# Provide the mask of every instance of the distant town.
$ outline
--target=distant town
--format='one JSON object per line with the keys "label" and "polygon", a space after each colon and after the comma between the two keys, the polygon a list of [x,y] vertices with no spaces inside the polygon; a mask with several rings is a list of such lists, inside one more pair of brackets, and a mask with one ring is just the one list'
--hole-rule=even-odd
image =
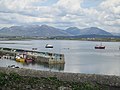
{"label": "distant town", "polygon": [[1,36],[0,39],[1,41],[6,40],[74,40],[89,41],[102,41],[109,42],[107,41],[112,42],[120,42],[120,36],[111,36],[107,37],[109,36],[104,36],[94,35],[94,37],[90,35],[83,35],[81,36],[73,36],[69,37],[71,36],[65,36],[67,37],[63,36],[49,37],[32,37],[18,36]]}

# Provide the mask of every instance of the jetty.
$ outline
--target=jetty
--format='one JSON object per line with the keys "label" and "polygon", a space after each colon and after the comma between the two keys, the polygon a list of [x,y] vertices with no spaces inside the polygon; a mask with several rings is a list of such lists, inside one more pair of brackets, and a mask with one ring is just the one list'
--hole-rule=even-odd
{"label": "jetty", "polygon": [[56,64],[64,64],[65,62],[64,58],[64,54],[60,54],[47,52],[40,52],[32,50],[17,49],[13,48],[8,48],[0,47],[0,58],[5,57],[3,58],[10,59],[15,59],[16,55],[21,54],[26,54],[27,57],[32,58],[30,57],[34,58],[34,61],[40,63],[41,61],[41,63]]}

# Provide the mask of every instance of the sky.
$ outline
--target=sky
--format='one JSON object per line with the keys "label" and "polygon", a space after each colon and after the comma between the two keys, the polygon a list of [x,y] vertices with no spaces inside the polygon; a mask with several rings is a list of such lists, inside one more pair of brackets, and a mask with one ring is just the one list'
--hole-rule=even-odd
{"label": "sky", "polygon": [[120,0],[0,0],[0,28],[5,27],[15,26],[24,25],[41,25],[45,24],[51,26],[63,29],[65,29],[69,27],[77,27],[81,29],[84,28],[93,27],[97,27],[105,30],[109,32],[111,32],[120,33]]}

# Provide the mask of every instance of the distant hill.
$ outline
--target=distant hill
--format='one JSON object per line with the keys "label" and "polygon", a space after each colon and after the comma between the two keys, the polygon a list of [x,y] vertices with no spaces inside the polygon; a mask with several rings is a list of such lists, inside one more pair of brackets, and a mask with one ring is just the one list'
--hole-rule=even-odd
{"label": "distant hill", "polygon": [[112,35],[112,34],[108,32],[96,27],[92,27],[88,28],[80,29],[76,27],[71,27],[65,30],[65,31],[70,34],[73,34],[74,36],[81,35]]}
{"label": "distant hill", "polygon": [[120,33],[112,33],[112,35],[116,36],[120,36]]}
{"label": "distant hill", "polygon": [[73,35],[74,36],[80,35],[81,34],[81,30],[79,28],[75,27],[71,27],[65,30],[65,32],[66,32]]}
{"label": "distant hill", "polygon": [[40,25],[42,26],[36,25],[28,25],[24,26],[13,26],[9,28],[5,28],[7,27],[1,29],[0,32],[0,34],[4,35],[13,36],[35,36],[44,37],[59,36],[68,36],[71,34],[67,34],[69,33],[63,31],[63,30],[49,26],[45,25]]}
{"label": "distant hill", "polygon": [[72,36],[87,35],[108,35],[106,36],[112,35],[112,34],[108,32],[96,27],[92,27],[88,28],[80,29],[76,27],[71,27],[65,30],[64,30],[57,28],[46,25],[40,25],[42,26],[38,25],[25,25],[23,26],[14,26],[7,28],[7,27],[0,29],[0,35],[7,36],[22,36],[31,37],[35,36],[42,37],[47,37],[62,36]]}

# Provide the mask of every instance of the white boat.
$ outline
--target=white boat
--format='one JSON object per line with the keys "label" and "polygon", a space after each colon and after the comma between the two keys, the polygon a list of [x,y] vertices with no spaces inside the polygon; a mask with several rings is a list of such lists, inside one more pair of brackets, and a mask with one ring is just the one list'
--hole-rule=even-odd
{"label": "white boat", "polygon": [[20,68],[17,66],[13,65],[9,65],[8,68]]}
{"label": "white boat", "polygon": [[45,48],[53,48],[53,45],[47,44],[46,44]]}

